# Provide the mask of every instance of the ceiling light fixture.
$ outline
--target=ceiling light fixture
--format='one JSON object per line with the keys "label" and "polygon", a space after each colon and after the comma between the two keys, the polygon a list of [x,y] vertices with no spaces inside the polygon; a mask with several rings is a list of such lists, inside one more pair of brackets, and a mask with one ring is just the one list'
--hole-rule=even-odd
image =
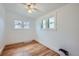
{"label": "ceiling light fixture", "polygon": [[28,11],[28,13],[33,13],[36,9],[37,11],[36,4],[35,3],[23,3],[25,7]]}

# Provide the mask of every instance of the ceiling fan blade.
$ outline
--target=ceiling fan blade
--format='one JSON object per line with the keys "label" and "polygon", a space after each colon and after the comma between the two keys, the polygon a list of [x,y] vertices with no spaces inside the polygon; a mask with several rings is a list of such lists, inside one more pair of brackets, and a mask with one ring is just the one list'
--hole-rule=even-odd
{"label": "ceiling fan blade", "polygon": [[38,10],[40,9],[34,8],[32,9],[37,10]]}

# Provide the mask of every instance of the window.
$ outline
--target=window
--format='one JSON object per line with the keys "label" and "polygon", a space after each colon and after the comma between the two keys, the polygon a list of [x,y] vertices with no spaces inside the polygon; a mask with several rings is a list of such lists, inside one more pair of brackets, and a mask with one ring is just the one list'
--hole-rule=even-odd
{"label": "window", "polygon": [[14,28],[17,29],[22,29],[22,21],[18,20],[14,20]]}
{"label": "window", "polygon": [[42,20],[42,29],[55,29],[56,27],[56,21],[55,17],[52,17],[48,18],[48,20],[43,19],[45,20]]}
{"label": "window", "polygon": [[27,22],[18,20],[14,20],[14,28],[17,29],[29,29],[30,27],[30,22]]}
{"label": "window", "polygon": [[24,29],[29,29],[31,27],[29,25],[31,24],[28,22],[24,22]]}
{"label": "window", "polygon": [[55,29],[55,17],[52,17],[48,19],[48,28],[51,29]]}
{"label": "window", "polygon": [[42,20],[42,28],[45,29],[46,29],[46,20]]}

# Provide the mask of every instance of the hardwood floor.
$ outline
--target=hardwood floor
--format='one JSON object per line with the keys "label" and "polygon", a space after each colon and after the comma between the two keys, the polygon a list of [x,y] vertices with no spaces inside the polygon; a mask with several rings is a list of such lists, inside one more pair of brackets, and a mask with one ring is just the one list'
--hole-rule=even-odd
{"label": "hardwood floor", "polygon": [[3,51],[2,56],[59,56],[59,54],[52,50],[43,45],[38,42],[34,40],[32,42],[26,43],[20,43],[9,45],[7,45]]}

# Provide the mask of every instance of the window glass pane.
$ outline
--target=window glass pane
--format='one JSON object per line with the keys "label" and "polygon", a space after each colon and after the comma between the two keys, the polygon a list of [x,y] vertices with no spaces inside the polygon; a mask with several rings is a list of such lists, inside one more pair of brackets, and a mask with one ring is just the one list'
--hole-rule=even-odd
{"label": "window glass pane", "polygon": [[49,17],[49,21],[50,23],[55,22],[55,17],[51,17],[50,19]]}
{"label": "window glass pane", "polygon": [[24,29],[29,29],[30,27],[30,23],[28,22],[24,22]]}
{"label": "window glass pane", "polygon": [[45,29],[46,29],[46,20],[42,20],[42,28]]}
{"label": "window glass pane", "polygon": [[55,29],[55,17],[52,17],[48,19],[48,27],[51,29]]}
{"label": "window glass pane", "polygon": [[16,20],[14,22],[14,28],[17,29],[22,29],[22,21]]}
{"label": "window glass pane", "polygon": [[55,24],[53,23],[49,25],[49,28],[54,29],[55,28]]}

